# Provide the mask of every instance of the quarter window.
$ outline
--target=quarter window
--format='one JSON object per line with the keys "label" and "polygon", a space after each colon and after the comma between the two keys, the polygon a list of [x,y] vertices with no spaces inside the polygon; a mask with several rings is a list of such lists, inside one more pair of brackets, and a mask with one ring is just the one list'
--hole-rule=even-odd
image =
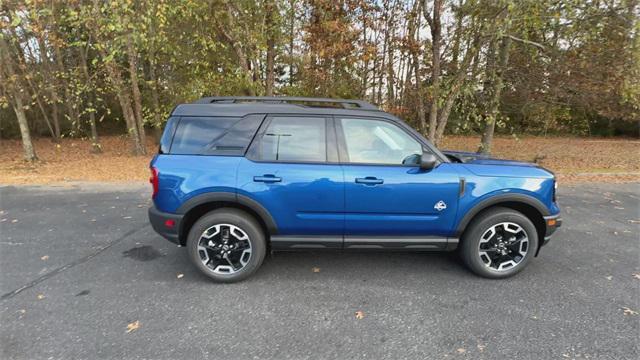
{"label": "quarter window", "polygon": [[[243,118],[227,117],[182,117],[177,126],[170,151],[173,154],[200,155],[225,155],[242,156],[249,145],[262,120],[265,115],[250,115]],[[169,130],[165,130],[165,135],[170,134]],[[167,124],[168,129],[173,122]]]}
{"label": "quarter window", "polygon": [[307,117],[274,117],[263,134],[260,145],[260,152],[259,159],[267,161],[318,162],[323,162],[327,160],[326,149],[326,122],[325,118]]}
{"label": "quarter window", "polygon": [[382,164],[397,165],[414,165],[418,164],[422,151],[422,147],[420,143],[401,129],[395,125],[385,121],[353,118],[342,118],[341,122],[349,160],[352,163]]}

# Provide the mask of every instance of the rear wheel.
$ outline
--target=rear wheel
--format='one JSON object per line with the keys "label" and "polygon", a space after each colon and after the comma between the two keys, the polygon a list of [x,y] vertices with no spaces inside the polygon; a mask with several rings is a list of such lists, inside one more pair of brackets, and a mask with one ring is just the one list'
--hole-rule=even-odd
{"label": "rear wheel", "polygon": [[538,246],[538,237],[536,229],[532,222],[524,215],[514,210],[507,208],[497,207],[487,211],[472,221],[462,238],[461,257],[468,268],[478,275],[489,278],[505,278],[514,275],[522,270],[528,263],[533,256]]}
{"label": "rear wheel", "polygon": [[266,251],[266,243],[264,234],[258,223],[248,213],[235,209],[223,208],[211,212],[201,217],[192,227],[188,235],[187,246],[190,257],[198,269],[210,278],[219,282],[234,282],[242,280],[254,273],[260,266],[264,259]]}

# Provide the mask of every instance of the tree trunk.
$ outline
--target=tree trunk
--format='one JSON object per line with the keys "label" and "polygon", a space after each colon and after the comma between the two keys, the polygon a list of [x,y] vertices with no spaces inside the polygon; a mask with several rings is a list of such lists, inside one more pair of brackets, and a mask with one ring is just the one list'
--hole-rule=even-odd
{"label": "tree trunk", "polygon": [[43,76],[46,83],[46,88],[50,98],[51,111],[52,139],[55,143],[59,142],[61,134],[61,130],[58,112],[59,95],[58,94],[55,86],[57,80],[53,74],[50,59],[47,54],[47,50],[45,42],[41,32],[35,32],[39,35],[37,41],[40,53],[42,57],[43,69]]}
{"label": "tree trunk", "polygon": [[387,101],[387,107],[392,110],[395,106],[395,88],[394,66],[395,54],[393,34],[394,30],[394,11],[393,4],[389,10],[388,17],[386,22],[385,35],[386,50],[387,52],[386,69]]}
{"label": "tree trunk", "polygon": [[6,70],[9,79],[5,79],[3,71],[0,71],[0,87],[10,96],[12,105],[18,121],[21,135],[24,153],[24,159],[27,161],[36,161],[37,159],[36,153],[32,142],[29,128],[20,92],[17,89],[18,84],[14,83],[8,83],[7,80],[12,81],[17,78],[10,56],[9,49],[5,39],[0,36],[0,64],[4,66]]}
{"label": "tree trunk", "polygon": [[27,120],[24,110],[22,100],[19,95],[17,91],[13,90],[13,94],[14,100],[12,104],[17,117],[21,134],[22,141],[24,153],[24,159],[27,161],[33,161],[37,160],[37,158],[33,144],[31,138]]}
{"label": "tree trunk", "polygon": [[498,63],[491,72],[493,78],[491,82],[491,95],[488,103],[487,120],[485,129],[482,136],[480,148],[479,147],[478,152],[488,154],[490,153],[495,130],[496,119],[499,112],[500,99],[503,86],[503,73],[506,69],[509,59],[509,54],[511,42],[511,38],[507,36],[502,38],[498,57]]}
{"label": "tree trunk", "polygon": [[146,139],[144,125],[144,120],[142,116],[141,92],[139,88],[137,72],[137,53],[133,39],[133,34],[129,34],[127,37],[127,50],[129,61],[129,68],[134,108],[135,122],[138,132],[139,140],[142,145],[140,154],[146,154]]}
{"label": "tree trunk", "polygon": [[267,44],[266,59],[266,70],[265,93],[266,96],[273,96],[275,79],[275,52],[276,32],[275,13],[277,10],[276,6],[273,0],[268,0],[265,5],[266,9],[266,19],[265,19],[267,35],[266,46]]}
{"label": "tree trunk", "polygon": [[382,102],[382,87],[384,75],[384,71],[386,62],[387,54],[387,45],[388,47],[387,39],[387,35],[385,31],[383,45],[382,58],[380,64],[380,71],[379,71],[377,87],[378,87],[377,92],[377,98],[376,102],[379,106]]}
{"label": "tree trunk", "polygon": [[[133,152],[135,155],[139,155],[143,154],[142,144],[139,135],[134,113],[129,96],[125,90],[125,88],[120,71],[116,67],[113,63],[109,62],[106,65],[109,78],[115,88],[117,97],[121,106],[127,127],[127,131],[133,143]],[[102,57],[105,58],[106,54],[102,52]]]}
{"label": "tree trunk", "polygon": [[[66,115],[70,122],[74,125],[78,126],[78,120],[75,116],[75,114],[73,106],[75,102],[72,98],[71,90],[69,84],[66,80],[63,80],[61,85],[64,90],[64,104],[67,110]],[[60,75],[66,73],[63,58],[63,54],[58,46],[54,46],[54,51],[55,63],[57,66],[57,70]]]}
{"label": "tree trunk", "polygon": [[440,14],[442,9],[442,0],[434,0],[433,9],[433,18],[428,13],[428,8],[425,3],[423,8],[425,17],[429,24],[431,30],[432,42],[432,99],[429,117],[429,141],[436,142],[436,132],[438,120],[438,104],[440,92],[440,60],[441,26]]}
{"label": "tree trunk", "polygon": [[[92,144],[92,153],[102,153],[102,147],[100,143],[97,131],[97,127],[95,114],[96,112],[95,105],[95,96],[93,92],[93,86],[91,86],[91,91],[88,95],[89,101],[89,107],[92,109],[89,113],[89,121],[91,134]],[[84,50],[81,47],[79,50],[80,56],[81,68],[87,85],[91,85],[91,78],[88,70],[87,61],[87,56]]]}
{"label": "tree trunk", "polygon": [[160,142],[162,131],[162,125],[160,104],[159,95],[159,88],[158,81],[156,73],[156,64],[155,51],[152,51],[150,58],[149,74],[151,82],[151,89],[152,99],[153,113],[154,125],[153,123],[154,135],[157,146]]}
{"label": "tree trunk", "polygon": [[242,46],[241,42],[237,39],[234,33],[234,25],[233,20],[235,15],[230,2],[226,1],[225,3],[227,7],[227,12],[229,19],[229,24],[222,25],[218,23],[217,25],[218,31],[223,38],[227,41],[234,51],[238,60],[238,63],[243,72],[243,77],[248,84],[247,93],[250,97],[255,95],[255,91],[253,87],[253,83],[251,67],[251,63],[246,54],[245,50]]}
{"label": "tree trunk", "polygon": [[294,65],[294,59],[293,55],[294,51],[294,44],[295,36],[294,32],[295,28],[295,8],[296,0],[290,0],[290,7],[291,15],[290,13],[289,36],[289,86],[292,87],[293,85],[293,77],[294,73],[293,69]]}
{"label": "tree trunk", "polygon": [[361,46],[363,50],[364,59],[363,60],[361,75],[362,82],[361,85],[360,96],[362,99],[366,99],[367,88],[368,84],[368,77],[369,59],[368,52],[367,29],[367,10],[366,6],[363,6],[361,19],[362,23],[362,42]]}
{"label": "tree trunk", "polygon": [[[409,37],[410,45],[409,47],[412,59],[413,67],[413,75],[415,78],[416,85],[415,86],[417,106],[417,110],[419,129],[420,133],[424,135],[427,131],[427,127],[422,85],[421,71],[419,54],[420,48],[420,39],[419,32],[420,26],[421,0],[415,0],[412,17],[412,20],[409,24]],[[408,80],[406,84],[410,83]]]}

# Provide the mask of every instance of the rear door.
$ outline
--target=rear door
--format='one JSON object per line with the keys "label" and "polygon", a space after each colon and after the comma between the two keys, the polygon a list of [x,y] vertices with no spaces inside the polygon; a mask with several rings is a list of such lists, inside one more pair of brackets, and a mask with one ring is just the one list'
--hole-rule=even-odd
{"label": "rear door", "polygon": [[424,147],[417,139],[395,123],[384,119],[345,117],[336,119],[338,138],[340,142],[340,155],[345,177],[345,247],[349,247],[359,237],[363,237],[362,241],[376,237],[384,237],[386,242],[393,242],[395,238],[422,236],[446,237],[450,231],[456,214],[459,186],[459,175],[449,163],[442,163],[432,170],[421,170],[418,165]]}
{"label": "rear door", "polygon": [[278,234],[271,237],[272,245],[277,248],[300,247],[341,247],[344,227],[344,179],[342,169],[338,162],[335,131],[331,124],[333,119],[322,116],[294,115],[270,115],[262,126],[252,144],[246,157],[241,162],[238,169],[238,192],[257,201],[268,210],[277,223]]}

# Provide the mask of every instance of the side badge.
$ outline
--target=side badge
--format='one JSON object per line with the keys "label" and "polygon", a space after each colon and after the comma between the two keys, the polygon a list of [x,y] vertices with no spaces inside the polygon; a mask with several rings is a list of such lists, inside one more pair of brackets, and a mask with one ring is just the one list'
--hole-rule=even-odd
{"label": "side badge", "polygon": [[434,209],[438,211],[441,211],[447,208],[447,206],[445,202],[441,200],[434,205]]}

